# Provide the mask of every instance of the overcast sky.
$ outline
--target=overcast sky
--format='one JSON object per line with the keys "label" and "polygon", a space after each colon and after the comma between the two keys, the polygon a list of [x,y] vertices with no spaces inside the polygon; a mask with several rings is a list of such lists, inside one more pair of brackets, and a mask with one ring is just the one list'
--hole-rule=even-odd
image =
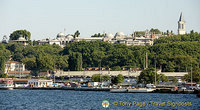
{"label": "overcast sky", "polygon": [[103,33],[103,32],[115,34],[117,32],[123,32],[126,34],[130,34],[134,31],[144,30],[153,28],[157,28],[162,31],[171,30],[175,33],[177,33],[177,22],[179,18],[181,12],[183,12],[184,18],[186,22],[186,31],[189,32],[192,30],[200,32],[200,0],[0,0],[0,41],[4,35],[9,36],[12,32],[16,30],[25,29],[31,32],[31,39],[36,40],[46,38],[55,38],[60,31],[64,33],[64,29],[66,29],[65,34],[73,34],[77,30],[79,30],[81,34],[80,37],[89,37],[96,33]]}

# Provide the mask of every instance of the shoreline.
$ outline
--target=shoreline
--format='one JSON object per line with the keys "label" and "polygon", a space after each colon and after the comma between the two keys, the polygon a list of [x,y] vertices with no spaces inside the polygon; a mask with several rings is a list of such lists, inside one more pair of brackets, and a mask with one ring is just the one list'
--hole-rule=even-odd
{"label": "shoreline", "polygon": [[[167,88],[157,88],[153,90],[150,92],[146,92],[138,91],[138,90],[142,90],[141,88],[139,89],[121,89],[105,88],[84,88],[68,87],[63,88],[65,87],[16,87],[18,88],[14,87],[13,90],[23,89],[26,90],[66,90],[81,91],[101,91],[115,93],[163,93],[178,94],[196,94],[200,93],[200,90],[175,90],[177,91]],[[137,91],[132,92],[128,92],[131,90],[135,90]],[[0,89],[1,90],[6,90],[4,89]],[[114,92],[111,91],[114,90]]]}

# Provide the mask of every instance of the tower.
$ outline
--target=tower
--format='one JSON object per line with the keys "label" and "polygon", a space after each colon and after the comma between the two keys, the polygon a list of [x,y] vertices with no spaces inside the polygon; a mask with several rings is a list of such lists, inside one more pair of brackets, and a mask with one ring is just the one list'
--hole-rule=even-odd
{"label": "tower", "polygon": [[178,22],[178,34],[181,35],[185,34],[186,32],[185,27],[185,23],[182,12],[181,14]]}

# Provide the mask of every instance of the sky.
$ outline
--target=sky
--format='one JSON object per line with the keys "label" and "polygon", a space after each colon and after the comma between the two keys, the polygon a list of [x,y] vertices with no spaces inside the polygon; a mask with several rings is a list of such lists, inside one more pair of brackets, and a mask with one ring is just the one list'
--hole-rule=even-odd
{"label": "sky", "polygon": [[162,31],[171,30],[175,33],[177,33],[177,23],[179,19],[180,14],[182,11],[186,24],[186,32],[190,32],[192,29],[196,32],[200,32],[200,0],[0,0],[0,41],[5,34],[8,38],[13,31],[18,30],[25,29],[31,32],[31,40],[37,40],[47,38],[56,38],[56,35],[60,32],[67,34],[74,34],[77,29],[80,33],[80,37],[89,37],[97,33],[103,33],[103,32],[115,34],[117,32],[123,32],[126,34],[130,34],[134,31],[142,31],[147,29],[149,30],[152,28],[157,28]]}

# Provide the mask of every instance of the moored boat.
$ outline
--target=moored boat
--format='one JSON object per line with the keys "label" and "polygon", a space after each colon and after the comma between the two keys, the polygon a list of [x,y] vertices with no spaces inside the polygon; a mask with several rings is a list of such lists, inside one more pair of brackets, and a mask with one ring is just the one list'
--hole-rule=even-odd
{"label": "moored boat", "polygon": [[123,93],[127,92],[127,89],[110,89],[110,92],[113,93]]}
{"label": "moored boat", "polygon": [[138,89],[128,89],[128,93],[150,93],[154,91],[155,90],[157,89],[144,88],[140,88]]}

